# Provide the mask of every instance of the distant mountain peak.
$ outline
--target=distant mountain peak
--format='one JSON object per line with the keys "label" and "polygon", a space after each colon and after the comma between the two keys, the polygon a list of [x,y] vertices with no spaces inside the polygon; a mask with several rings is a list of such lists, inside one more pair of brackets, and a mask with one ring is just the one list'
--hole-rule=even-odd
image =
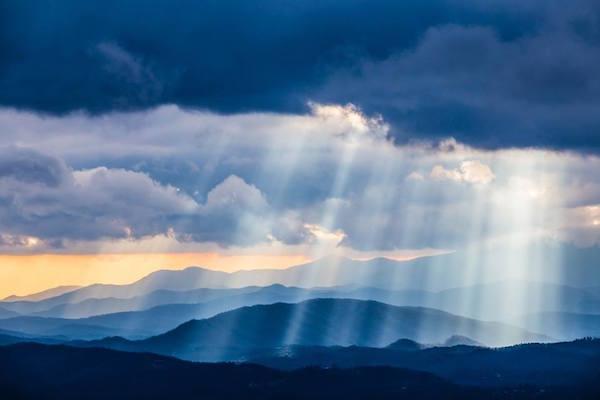
{"label": "distant mountain peak", "polygon": [[449,347],[461,345],[470,346],[485,347],[485,345],[481,343],[466,336],[456,334],[449,337],[444,341],[443,346],[445,347]]}
{"label": "distant mountain peak", "polygon": [[1,300],[4,302],[27,301],[38,301],[61,295],[75,290],[81,288],[81,286],[73,285],[63,285],[27,295],[20,296],[18,295],[11,295]]}
{"label": "distant mountain peak", "polygon": [[420,349],[424,348],[424,345],[410,339],[404,338],[402,338],[388,345],[386,348],[395,350],[412,351],[420,350]]}

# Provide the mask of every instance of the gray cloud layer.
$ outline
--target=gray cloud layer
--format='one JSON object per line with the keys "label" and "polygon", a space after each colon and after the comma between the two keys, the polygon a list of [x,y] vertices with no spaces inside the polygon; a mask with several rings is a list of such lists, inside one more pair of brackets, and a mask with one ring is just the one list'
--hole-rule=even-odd
{"label": "gray cloud layer", "polygon": [[600,181],[597,173],[600,163],[597,157],[533,150],[478,151],[451,140],[438,147],[393,145],[388,138],[390,128],[380,118],[364,116],[355,106],[314,105],[310,115],[253,114],[223,115],[185,110],[172,106],[134,113],[118,113],[92,117],[80,114],[52,117],[0,108],[0,131],[8,133],[0,139],[0,236],[3,248],[29,252],[71,245],[75,242],[120,241],[141,241],[160,236],[184,245],[215,243],[221,246],[251,246],[273,243],[318,245],[324,237],[359,250],[388,250],[408,248],[456,248],[482,242],[504,241],[561,240],[588,246],[600,242]]}

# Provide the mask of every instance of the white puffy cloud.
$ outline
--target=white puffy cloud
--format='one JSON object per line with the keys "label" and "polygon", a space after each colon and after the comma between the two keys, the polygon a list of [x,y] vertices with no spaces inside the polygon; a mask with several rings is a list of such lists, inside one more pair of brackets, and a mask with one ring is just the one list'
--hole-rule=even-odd
{"label": "white puffy cloud", "polygon": [[267,203],[262,193],[253,185],[248,184],[242,179],[235,175],[231,175],[208,192],[206,202],[204,206],[207,210],[230,208],[239,208],[247,210],[258,210],[266,208]]}
{"label": "white puffy cloud", "polygon": [[495,177],[495,176],[489,166],[480,162],[476,160],[469,160],[461,162],[460,169],[462,175],[462,179],[466,182],[471,183],[476,183],[487,184],[491,182]]}
{"label": "white puffy cloud", "polygon": [[449,180],[457,182],[465,182],[473,184],[488,184],[496,177],[489,166],[477,160],[467,160],[461,162],[459,168],[451,169],[447,169],[441,165],[435,165],[431,171],[430,177],[436,180]]}
{"label": "white puffy cloud", "polygon": [[460,171],[456,169],[447,169],[441,165],[435,165],[432,169],[430,173],[430,177],[437,180],[449,180],[459,182],[463,180],[463,177]]}
{"label": "white puffy cloud", "polygon": [[348,104],[344,106],[336,104],[320,104],[311,102],[309,105],[313,115],[321,121],[321,126],[324,131],[332,132],[336,135],[345,136],[350,138],[356,140],[362,137],[368,137],[374,139],[385,139],[389,131],[389,125],[384,122],[381,115],[377,115],[373,117],[367,117],[359,108],[352,104]]}
{"label": "white puffy cloud", "polygon": [[30,240],[22,240],[17,238],[38,237],[40,241],[60,243],[63,239],[87,240],[102,237],[138,237],[163,232],[166,228],[160,226],[160,221],[175,215],[190,214],[195,212],[197,205],[192,198],[169,185],[161,185],[145,174],[137,172],[103,167],[76,171],[63,167],[57,169],[56,165],[64,165],[60,160],[28,150],[14,148],[9,150],[10,157],[20,160],[17,171],[8,175],[6,168],[0,180],[0,201],[4,206],[0,212],[0,231],[4,236],[3,243],[30,244]]}
{"label": "white puffy cloud", "polygon": [[408,181],[422,181],[425,179],[423,175],[420,173],[416,171],[414,171],[407,175],[405,179]]}
{"label": "white puffy cloud", "polygon": [[142,208],[152,213],[170,213],[187,214],[195,212],[198,207],[196,201],[173,186],[159,184],[144,173],[121,169],[111,169],[104,167],[98,167],[93,169],[73,171],[74,185],[73,190],[82,195],[86,194],[90,195],[86,200],[88,207],[107,207],[114,211],[118,211],[120,215],[126,215],[133,210]]}

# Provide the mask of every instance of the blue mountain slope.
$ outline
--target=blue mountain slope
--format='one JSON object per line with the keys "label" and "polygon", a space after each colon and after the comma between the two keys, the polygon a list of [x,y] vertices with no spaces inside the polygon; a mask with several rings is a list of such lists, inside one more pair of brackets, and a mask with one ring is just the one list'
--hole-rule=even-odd
{"label": "blue mountain slope", "polygon": [[0,319],[3,319],[15,317],[19,315],[19,314],[13,311],[7,310],[3,308],[0,307]]}
{"label": "blue mountain slope", "polygon": [[184,291],[166,290],[157,290],[145,295],[122,299],[114,298],[87,299],[80,302],[61,304],[43,311],[35,312],[29,315],[68,318],[83,318],[98,315],[131,311],[137,311],[146,310],[157,306],[171,304],[194,304],[213,301],[221,298],[252,293],[264,289],[260,287],[246,287],[237,289],[217,289],[203,288]]}
{"label": "blue mountain slope", "polygon": [[[47,334],[50,326],[54,333],[60,332],[63,325],[69,327],[61,334],[76,339],[83,339],[81,335],[97,337],[103,330],[112,334],[132,338],[156,335],[169,330],[191,319],[201,319],[213,316],[220,313],[248,305],[261,304],[268,304],[279,301],[295,302],[323,295],[335,295],[336,291],[322,290],[308,290],[296,288],[288,288],[278,285],[263,288],[249,287],[251,288],[218,290],[212,289],[202,289],[189,292],[168,292],[170,298],[187,299],[208,298],[212,300],[203,303],[193,304],[168,304],[157,306],[147,310],[130,312],[121,312],[76,319],[28,317],[22,317],[15,319],[0,320],[0,328],[11,329],[32,334]],[[82,329],[78,332],[73,328],[78,325],[92,327],[89,335]],[[161,296],[165,291],[158,291]]]}
{"label": "blue mountain slope", "polygon": [[[377,302],[342,299],[316,299],[294,304],[279,303],[242,308],[227,312],[208,319],[190,321],[164,334],[138,341],[103,341],[103,346],[133,351],[149,351],[194,360],[227,360],[244,358],[248,349],[279,347],[289,345],[320,346],[344,346],[353,345],[377,347],[384,347],[401,337],[424,343],[441,343],[451,335],[463,335],[486,344],[496,346],[514,343],[549,340],[549,338],[507,325],[464,318],[436,310],[416,307],[396,307]],[[85,345],[97,345],[93,342]]]}
{"label": "blue mountain slope", "polygon": [[[471,290],[476,293],[487,293],[476,288],[468,288],[437,293],[418,291],[390,291],[374,288],[348,288],[312,289],[290,288],[279,285],[274,285],[265,288],[223,289],[204,289],[185,292],[161,291],[151,293],[148,297],[164,301],[163,293],[168,298],[191,300],[203,298],[212,300],[196,304],[167,304],[140,311],[113,313],[78,319],[44,318],[45,319],[24,317],[14,320],[0,320],[0,328],[10,329],[32,334],[48,333],[48,323],[53,322],[53,334],[68,336],[74,339],[92,336],[97,338],[103,332],[108,334],[134,338],[146,337],[163,333],[191,319],[204,319],[220,313],[249,305],[268,304],[279,302],[293,303],[314,298],[352,298],[362,300],[375,300],[395,305],[427,306],[431,308],[439,308],[450,312],[456,310],[467,313],[464,300]],[[600,324],[593,323],[595,317],[571,313],[569,319],[554,317],[544,324],[544,319],[524,317],[513,320],[511,313],[516,310],[527,310],[527,305],[520,308],[508,308],[502,301],[501,291],[490,290],[487,300],[480,299],[474,304],[473,310],[483,316],[502,317],[503,311],[507,313],[506,319],[509,323],[519,326],[524,323],[523,327],[533,332],[541,333],[559,340],[568,340],[585,336],[600,336]],[[74,325],[92,326],[95,330],[87,334],[83,329],[75,330]],[[587,305],[593,304],[594,299],[588,296]],[[68,331],[61,328],[63,325],[69,327]],[[545,315],[555,315],[559,313],[554,312]],[[549,302],[550,307],[557,304]],[[97,301],[109,301],[109,298]],[[492,301],[495,297],[497,305]],[[578,319],[581,323],[573,323]],[[490,305],[485,309],[484,304]]]}
{"label": "blue mountain slope", "polygon": [[[417,290],[389,290],[372,287],[345,286],[316,289],[306,289],[273,285],[264,288],[252,286],[252,287],[229,289],[194,289],[187,291],[159,290],[140,296],[123,299],[111,298],[89,299],[78,302],[61,304],[46,308],[54,299],[36,303],[26,302],[30,310],[43,309],[28,315],[67,318],[84,318],[90,316],[127,311],[139,311],[166,304],[191,304],[211,301],[226,297],[247,296],[247,302],[239,301],[232,307],[227,308],[221,307],[216,312],[220,312],[245,305],[274,303],[279,301],[292,302],[318,297],[349,298],[380,301],[395,305],[409,305],[436,308],[457,314],[480,319],[512,321],[516,314],[555,311],[577,313],[594,313],[600,310],[600,298],[587,290],[561,285],[528,282],[507,281],[495,283],[457,288],[436,292]],[[25,312],[24,303],[13,303],[21,312]],[[196,318],[203,318],[211,314],[202,312]],[[170,329],[172,325],[162,330]]]}
{"label": "blue mountain slope", "polygon": [[70,285],[66,285],[62,286],[59,286],[35,293],[23,296],[19,296],[15,295],[9,296],[1,301],[7,302],[24,301],[39,301],[62,295],[80,288],[80,286]]}
{"label": "blue mountain slope", "polygon": [[7,330],[15,332],[21,335],[27,335],[33,337],[46,337],[50,336],[62,338],[66,340],[73,339],[93,340],[108,336],[122,335],[139,336],[135,332],[131,332],[125,328],[116,328],[94,325],[85,320],[74,320],[55,318],[50,318],[23,316],[0,320],[0,330]]}
{"label": "blue mountain slope", "polygon": [[518,320],[525,328],[534,330],[537,332],[553,332],[556,336],[566,340],[571,340],[584,337],[600,337],[600,314],[583,314],[560,312],[542,312],[538,313],[522,315]]}

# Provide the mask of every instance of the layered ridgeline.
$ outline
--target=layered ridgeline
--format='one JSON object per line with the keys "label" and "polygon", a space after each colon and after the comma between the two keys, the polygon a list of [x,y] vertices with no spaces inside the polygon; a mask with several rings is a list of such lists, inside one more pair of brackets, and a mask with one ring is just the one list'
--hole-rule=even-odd
{"label": "layered ridgeline", "polygon": [[[22,316],[0,320],[0,331],[9,331],[13,334],[35,336],[65,340],[81,339],[86,340],[98,339],[108,336],[120,336],[131,339],[141,339],[168,331],[192,319],[201,319],[210,317],[217,314],[217,309],[234,309],[232,302],[216,300],[206,304],[173,304],[160,306],[144,311],[117,313],[78,319],[35,317]],[[507,324],[521,327],[532,332],[538,332],[555,340],[567,340],[584,337],[600,337],[600,315],[594,314],[580,314],[549,312],[547,313],[531,314]],[[234,302],[243,306],[243,298]],[[273,303],[265,300],[265,304]]]}
{"label": "layered ridgeline", "polygon": [[66,293],[71,292],[81,287],[82,286],[70,285],[65,285],[52,288],[35,293],[23,296],[11,295],[2,300],[5,302],[28,301],[34,302],[43,300],[62,295],[62,294]]}
{"label": "layered ridgeline", "polygon": [[[230,274],[194,267],[179,271],[158,271],[130,285],[95,285],[71,290],[56,296],[35,301],[14,299],[0,303],[0,329],[31,335],[69,339],[96,339],[108,336],[121,336],[132,339],[144,338],[166,332],[189,320],[209,318],[223,312],[245,306],[280,302],[293,303],[316,298],[345,298],[376,301],[399,306],[416,306],[432,308],[471,318],[500,321],[551,337],[557,340],[569,340],[586,336],[600,336],[600,294],[597,286],[578,287],[549,283],[518,280],[484,283],[440,290],[406,289],[405,286],[429,286],[423,282],[439,281],[423,277],[438,274],[440,260],[447,260],[447,271],[460,271],[453,261],[456,255],[444,255],[418,260],[400,262],[383,259],[359,261],[331,257],[311,263],[283,270],[242,271]],[[340,284],[332,287],[297,287],[280,285],[234,287],[249,283],[266,284],[274,281],[299,284],[318,283]],[[444,283],[450,286],[457,278]]]}
{"label": "layered ridgeline", "polygon": [[[259,304],[263,302],[285,301],[290,302],[319,297],[370,299],[397,305],[410,305],[431,307],[476,318],[491,319],[508,319],[519,314],[535,313],[545,311],[594,314],[600,310],[600,292],[557,284],[515,281],[506,281],[437,291],[413,290],[391,290],[374,287],[354,286],[338,286],[326,288],[311,288],[287,287],[277,284],[264,287],[254,286],[226,289],[197,288],[188,290],[160,289],[142,295],[123,298],[106,297],[78,299],[82,294],[75,296],[63,295],[40,301],[21,301],[0,303],[0,319],[21,315],[68,318],[84,318],[90,316],[128,311],[140,311],[167,304],[190,304],[209,303],[219,300],[231,301],[231,306],[219,307],[216,301],[214,314],[243,305]],[[184,271],[166,271],[170,275],[176,277],[188,275],[189,269]],[[200,313],[198,317],[207,316]]]}
{"label": "layered ridgeline", "polygon": [[[156,271],[130,285],[112,285],[98,284],[72,290],[47,298],[48,291],[42,293],[43,298],[28,297],[19,299],[12,296],[0,303],[0,307],[16,312],[29,314],[47,310],[58,305],[79,302],[89,299],[102,299],[106,298],[127,299],[138,302],[137,306],[147,308],[157,304],[145,303],[143,296],[158,290],[184,291],[201,288],[242,288],[250,286],[267,286],[275,284],[305,288],[345,286],[371,287],[389,290],[443,291],[447,289],[468,287],[507,281],[517,281],[523,284],[534,282],[581,290],[595,296],[599,293],[600,284],[596,269],[600,251],[582,250],[568,257],[577,261],[566,266],[561,262],[567,250],[551,248],[543,253],[548,260],[547,264],[537,259],[531,261],[531,265],[527,265],[529,258],[525,255],[519,257],[513,254],[510,263],[506,263],[504,252],[492,252],[477,256],[467,253],[457,253],[426,257],[408,261],[396,261],[384,258],[378,258],[367,261],[360,261],[331,256],[309,263],[281,270],[265,269],[228,273],[193,267],[180,271]],[[540,286],[549,295],[555,291]],[[546,301],[554,301],[553,296],[546,295]],[[536,294],[541,290],[527,290]],[[52,290],[65,291],[65,287]],[[571,297],[574,293],[566,293],[566,297]],[[109,312],[125,311],[113,309]]]}
{"label": "layered ridgeline", "polygon": [[385,347],[402,337],[416,342],[441,344],[450,337],[460,335],[490,346],[503,346],[514,343],[547,341],[551,338],[508,325],[495,322],[485,322],[461,317],[432,309],[413,307],[398,307],[372,301],[341,299],[314,299],[295,304],[279,303],[239,308],[208,319],[189,321],[166,333],[143,340],[130,341],[119,338],[113,338],[77,344],[84,346],[100,346],[129,351],[151,352],[196,361],[233,361],[246,360],[256,350],[279,348],[292,345],[309,346],[350,346]]}

